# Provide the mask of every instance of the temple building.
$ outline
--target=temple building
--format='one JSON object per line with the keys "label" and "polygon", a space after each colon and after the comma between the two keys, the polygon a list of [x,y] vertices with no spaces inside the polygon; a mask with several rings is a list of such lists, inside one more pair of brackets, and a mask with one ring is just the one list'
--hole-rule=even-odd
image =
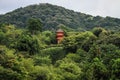
{"label": "temple building", "polygon": [[56,32],[57,43],[59,44],[63,39],[64,37],[64,31],[62,29],[58,29]]}

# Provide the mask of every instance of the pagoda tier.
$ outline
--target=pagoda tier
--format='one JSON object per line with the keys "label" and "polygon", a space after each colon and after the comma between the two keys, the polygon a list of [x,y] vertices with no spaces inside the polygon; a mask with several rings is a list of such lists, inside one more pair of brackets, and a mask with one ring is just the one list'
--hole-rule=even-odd
{"label": "pagoda tier", "polygon": [[60,43],[63,39],[64,35],[64,31],[60,29],[56,31],[56,38],[58,43]]}
{"label": "pagoda tier", "polygon": [[57,33],[57,35],[55,36],[59,37],[63,37],[65,35],[62,33]]}

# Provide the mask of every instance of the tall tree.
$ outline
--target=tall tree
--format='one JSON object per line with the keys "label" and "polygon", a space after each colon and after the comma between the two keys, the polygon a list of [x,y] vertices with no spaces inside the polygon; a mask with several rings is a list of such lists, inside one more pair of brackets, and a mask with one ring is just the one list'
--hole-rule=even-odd
{"label": "tall tree", "polygon": [[42,30],[42,24],[40,20],[35,18],[30,18],[28,21],[28,26],[27,24],[29,31],[33,34],[34,34],[39,31],[41,32]]}

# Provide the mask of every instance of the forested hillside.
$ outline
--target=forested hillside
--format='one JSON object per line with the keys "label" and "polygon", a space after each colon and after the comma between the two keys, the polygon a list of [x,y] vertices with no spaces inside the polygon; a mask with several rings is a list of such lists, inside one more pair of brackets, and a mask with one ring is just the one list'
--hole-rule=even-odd
{"label": "forested hillside", "polygon": [[[17,9],[4,15],[0,15],[0,80],[120,80],[120,29],[119,31],[120,25],[120,19],[108,17],[104,18],[99,16],[94,17],[90,15],[85,14],[66,9],[65,8],[49,4],[40,4],[38,5],[33,5],[22,8]],[[57,40],[56,29],[58,29],[62,30],[64,34],[62,34],[63,37],[58,45]],[[59,35],[61,38],[61,34]]]}
{"label": "forested hillside", "polygon": [[56,42],[56,33],[52,31],[44,31],[43,32],[41,23],[42,24],[39,19],[37,19],[31,18],[30,20],[29,18],[27,25],[28,27],[25,29],[19,29],[14,26],[15,25],[7,24],[1,24],[0,27],[0,80],[120,80],[120,32],[116,32],[110,31],[100,27],[92,29],[91,31],[80,32],[80,31],[77,32],[69,30],[64,33],[65,34],[64,38],[59,45]]}
{"label": "forested hillside", "polygon": [[48,4],[40,4],[38,5],[33,5],[22,8],[22,7],[6,14],[4,15],[0,15],[0,22],[13,24],[17,26],[18,27],[26,27],[26,22],[30,17],[39,18],[42,22],[44,26],[43,29],[48,30],[48,29],[53,30],[58,28],[57,26],[61,24],[65,25],[65,26],[73,29],[82,30],[89,30],[95,27],[99,27],[100,26],[104,28],[114,30],[112,29],[119,30],[120,26],[120,19],[108,17],[104,18],[105,17],[95,16],[95,17],[93,16],[78,12],[75,12],[71,10],[69,10],[59,6]]}

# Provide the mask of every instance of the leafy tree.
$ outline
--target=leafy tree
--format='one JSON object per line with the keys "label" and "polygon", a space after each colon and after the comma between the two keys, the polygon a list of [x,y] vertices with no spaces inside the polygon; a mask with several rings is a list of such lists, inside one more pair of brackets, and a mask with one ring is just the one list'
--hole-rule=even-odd
{"label": "leafy tree", "polygon": [[[99,58],[94,58],[92,63],[89,64],[89,66],[87,67],[87,71],[83,73],[85,73],[85,77],[84,78],[87,80],[104,80],[105,79],[105,80],[108,80],[108,72],[106,66],[99,59]],[[86,78],[85,78],[86,77]]]}
{"label": "leafy tree", "polygon": [[90,59],[90,54],[85,51],[84,50],[80,48],[80,49],[77,50],[76,54],[79,55],[80,59],[79,57],[79,62],[85,64],[87,61],[88,63],[89,57]]}
{"label": "leafy tree", "polygon": [[14,71],[10,69],[2,68],[4,67],[0,66],[0,79],[3,80],[19,80],[23,79],[20,75],[20,74],[15,71]]}
{"label": "leafy tree", "polygon": [[37,66],[33,68],[35,69],[30,73],[32,79],[35,80],[52,80],[51,77],[50,72],[48,68],[49,67],[44,67]]}
{"label": "leafy tree", "polygon": [[68,36],[70,37],[65,37],[62,42],[64,48],[67,52],[71,52],[75,53],[77,49],[77,42],[75,41],[75,37],[73,36]]}
{"label": "leafy tree", "polygon": [[39,53],[40,49],[40,46],[37,39],[32,37],[33,36],[23,34],[20,36],[19,37],[16,43],[15,44],[15,48],[20,51],[25,51],[30,53],[31,54]]}
{"label": "leafy tree", "polygon": [[50,31],[45,31],[43,32],[42,33],[42,37],[41,37],[44,42],[48,45],[50,45],[52,43],[56,43],[56,34]]}
{"label": "leafy tree", "polygon": [[0,69],[0,76],[1,74],[0,78],[3,80],[6,80],[11,79],[9,80],[13,79],[11,80],[17,80],[26,79],[28,75],[26,75],[26,71],[27,72],[24,68],[26,68],[21,65],[19,60],[21,59],[13,53],[15,53],[15,51],[13,50],[9,50],[8,48],[4,47],[2,47],[4,51],[3,53],[3,50],[1,54],[0,55],[0,66],[1,64]]}
{"label": "leafy tree", "polygon": [[52,62],[49,56],[47,56],[35,55],[33,59],[34,59],[35,63],[35,65],[40,65],[38,66],[45,65],[51,65]]}
{"label": "leafy tree", "polygon": [[66,55],[66,58],[71,60],[77,63],[81,62],[80,61],[80,56],[78,54],[70,53]]}
{"label": "leafy tree", "polygon": [[120,73],[119,75],[120,71],[120,58],[116,59],[113,59],[112,64],[112,69],[111,74],[112,72],[111,77],[112,79],[115,80],[119,80],[120,78]]}
{"label": "leafy tree", "polygon": [[42,24],[40,20],[35,18],[30,18],[28,21],[28,26],[27,24],[29,31],[33,34],[34,34],[38,31],[40,31],[41,33],[42,29]]}
{"label": "leafy tree", "polygon": [[100,48],[97,44],[93,44],[88,53],[90,54],[90,58],[89,59],[90,61],[94,59],[96,57],[102,58],[101,57],[101,52]]}
{"label": "leafy tree", "polygon": [[95,36],[96,34],[97,38],[103,30],[103,28],[99,27],[97,28],[96,26],[92,31]]}
{"label": "leafy tree", "polygon": [[0,44],[5,44],[5,37],[6,39],[5,33],[0,30]]}
{"label": "leafy tree", "polygon": [[80,34],[77,35],[75,39],[76,39],[78,49],[81,48],[88,52],[90,48],[93,44],[95,41],[96,43],[96,36],[92,33],[88,31],[84,32]]}
{"label": "leafy tree", "polygon": [[110,67],[109,64],[110,63],[112,59],[116,59],[120,57],[120,52],[119,48],[112,44],[107,44],[109,45],[105,44],[103,45],[102,43],[100,46],[101,55],[101,59],[102,59],[104,64],[108,65],[108,67]]}
{"label": "leafy tree", "polygon": [[117,33],[113,34],[111,34],[105,37],[103,37],[98,40],[97,39],[97,43],[102,44],[102,43],[107,44],[113,44],[119,47],[120,47],[120,42],[119,44],[120,38],[119,33],[115,34]]}
{"label": "leafy tree", "polygon": [[63,80],[79,80],[82,72],[80,67],[74,62],[73,61],[68,59],[69,58],[65,58],[62,60],[57,61],[56,65],[57,65],[58,68],[60,68],[60,72],[58,74],[62,75],[63,76]]}
{"label": "leafy tree", "polygon": [[50,56],[50,57],[52,61],[52,63],[55,63],[56,61],[61,59],[64,58],[66,54],[65,53],[65,52],[62,47],[52,47],[44,49],[41,51],[41,55],[42,57],[46,56]]}

